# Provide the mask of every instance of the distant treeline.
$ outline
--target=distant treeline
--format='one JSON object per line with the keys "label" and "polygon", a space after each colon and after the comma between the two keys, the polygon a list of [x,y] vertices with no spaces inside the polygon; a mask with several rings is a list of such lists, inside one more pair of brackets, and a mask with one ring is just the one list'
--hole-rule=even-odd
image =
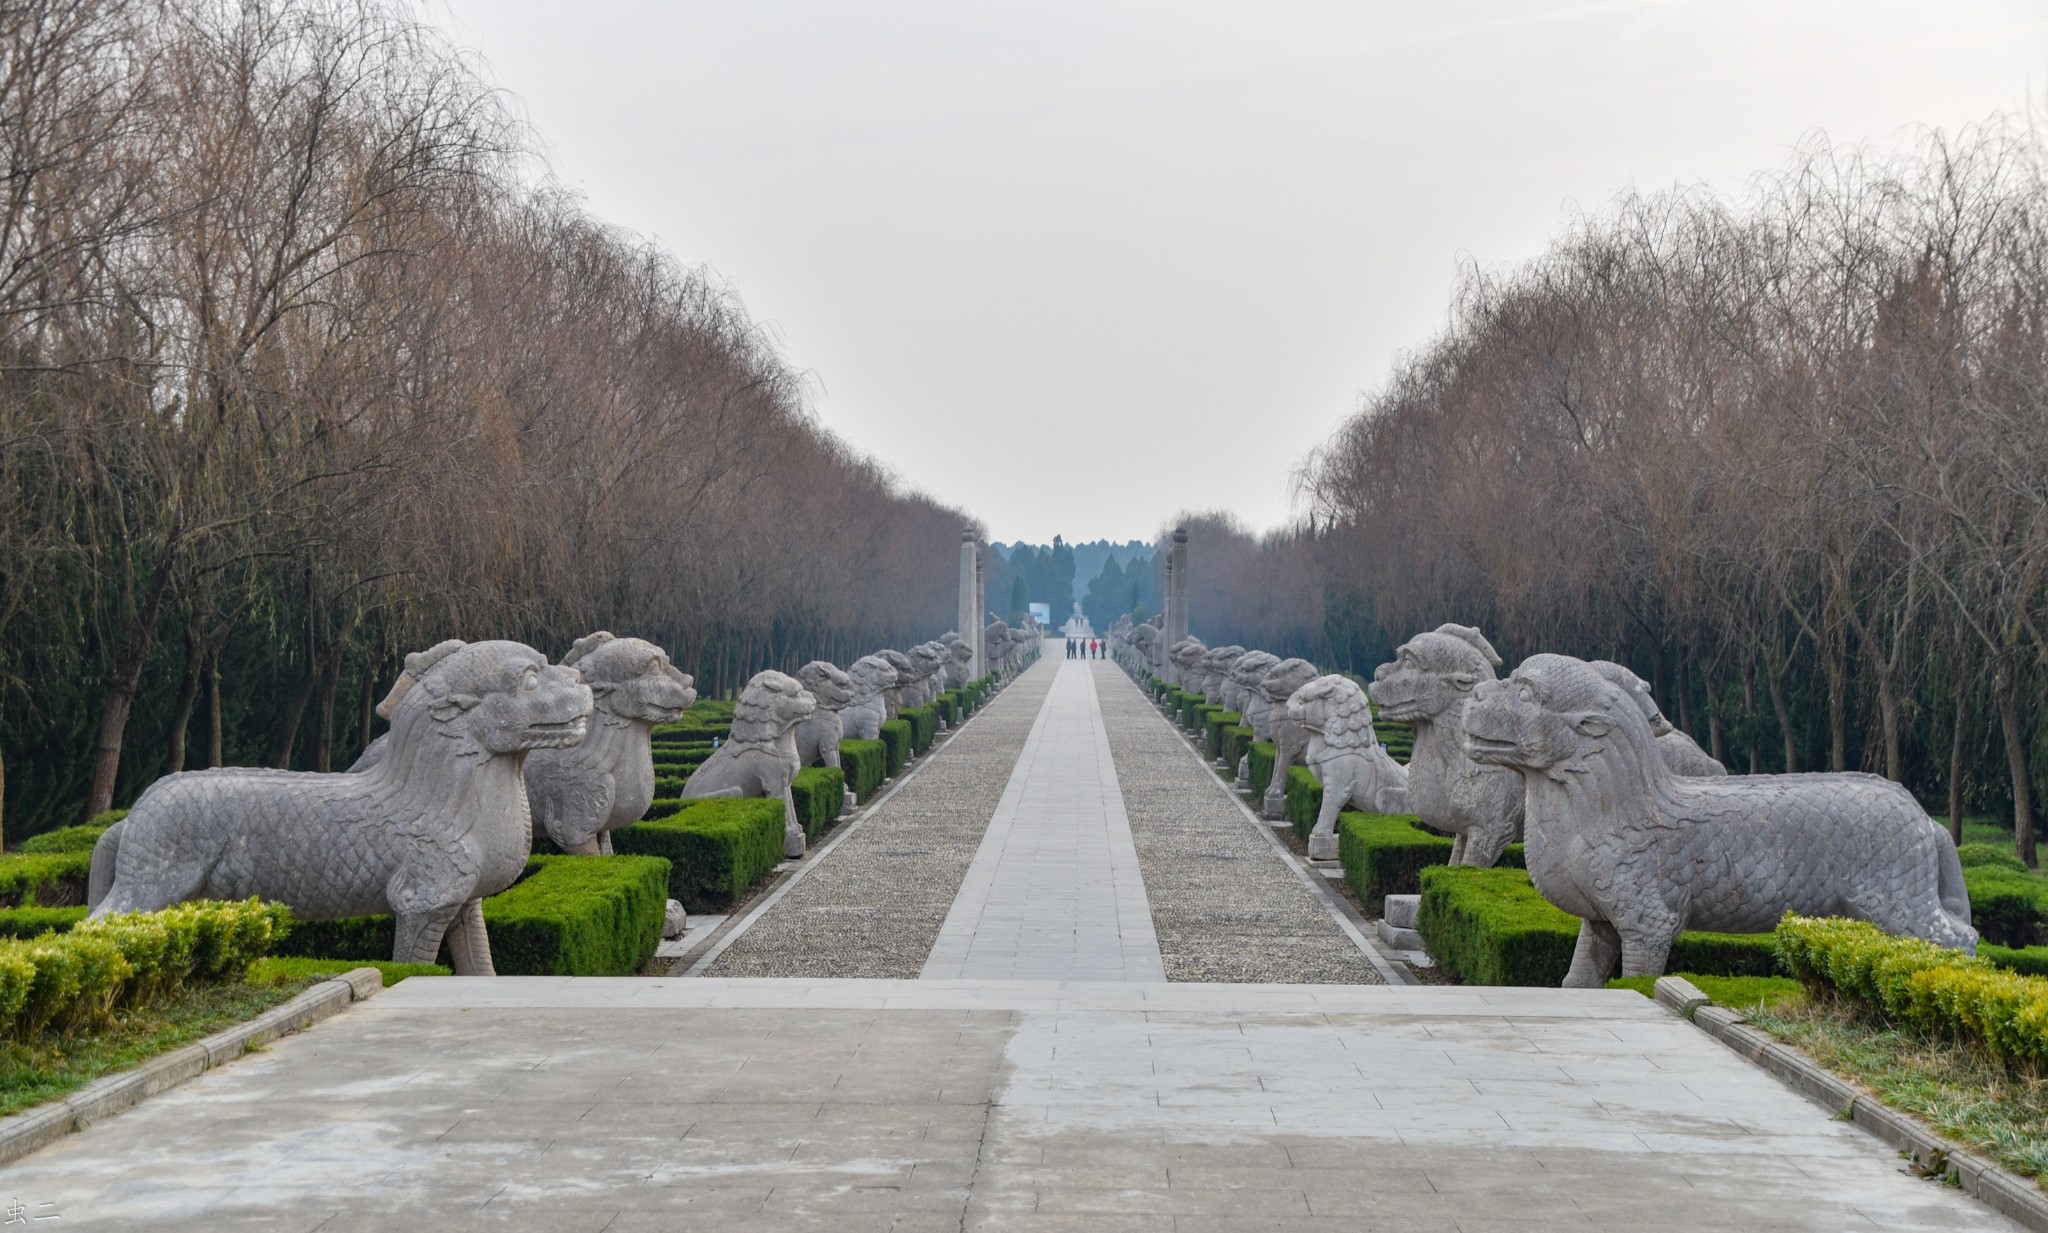
{"label": "distant treeline", "polygon": [[1198,522],[1191,547],[1194,630],[1203,637],[1308,654],[1330,666],[1367,672],[1408,634],[1450,620],[1480,625],[1511,661],[1541,650],[1622,659],[1653,683],[1665,709],[1735,770],[1867,769],[1905,782],[1940,813],[1987,812],[2016,820],[2016,849],[2032,864],[2034,801],[2048,762],[2041,701],[2048,678],[2048,183],[2036,138],[2016,124],[1929,139],[1915,156],[1887,159],[1819,143],[1737,202],[1692,191],[1629,196],[1576,224],[1536,261],[1464,276],[1449,330],[1410,358],[1311,459],[1300,476],[1308,514],[1300,526],[1260,541],[1217,521]]}
{"label": "distant treeline", "polygon": [[1158,588],[1151,582],[1149,565],[1155,546],[1136,540],[1120,543],[1104,540],[1072,545],[1055,535],[1052,545],[994,543],[990,556],[995,575],[989,582],[990,607],[1010,622],[1022,617],[1028,603],[1048,604],[1055,628],[1066,623],[1076,599],[1081,601],[1084,613],[1097,630],[1106,631],[1113,621],[1137,604],[1158,607]]}
{"label": "distant treeline", "polygon": [[709,691],[727,691],[756,669],[905,645],[951,628],[961,513],[905,491],[814,422],[801,380],[722,284],[594,217],[544,178],[531,142],[473,66],[385,0],[25,0],[0,7],[0,146],[7,169],[0,202],[0,778],[9,840],[120,802],[163,771],[228,763],[343,768],[372,734],[371,710],[404,653],[447,637],[523,639],[553,654],[595,627],[656,639]]}

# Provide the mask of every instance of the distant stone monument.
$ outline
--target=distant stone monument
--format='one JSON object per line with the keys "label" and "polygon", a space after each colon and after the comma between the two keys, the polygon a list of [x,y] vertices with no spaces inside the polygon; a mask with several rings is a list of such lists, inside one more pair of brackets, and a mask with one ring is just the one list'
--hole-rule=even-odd
{"label": "distant stone monument", "polygon": [[654,780],[650,735],[655,724],[674,721],[697,700],[692,677],[677,670],[661,647],[637,638],[618,638],[602,630],[577,641],[559,664],[577,670],[594,695],[594,712],[584,740],[572,746],[536,748],[527,755],[524,775],[536,839],[545,836],[565,853],[588,855],[611,854],[611,830],[639,822],[653,800]]}
{"label": "distant stone monument", "polygon": [[781,799],[785,806],[785,857],[800,857],[806,852],[806,836],[795,810],[791,786],[800,766],[794,729],[816,711],[816,700],[793,677],[771,670],[756,674],[746,685],[735,708],[729,736],[686,780],[681,795],[685,800],[734,796]]}
{"label": "distant stone monument", "polygon": [[1521,784],[1501,766],[1476,762],[1467,754],[1462,719],[1467,701],[1480,683],[1493,680],[1501,658],[1476,628],[1447,623],[1400,646],[1394,663],[1380,665],[1368,690],[1383,719],[1409,723],[1415,732],[1407,774],[1410,807],[1429,827],[1455,835],[1450,864],[1492,867],[1522,827],[1523,795]]}
{"label": "distant stone monument", "polygon": [[1534,886],[1552,903],[1584,921],[1566,987],[1601,987],[1619,957],[1625,977],[1663,973],[1671,946],[1682,931],[1767,933],[1786,912],[1865,919],[1890,932],[1973,953],[1977,942],[1961,865],[1950,837],[1901,786],[1873,775],[1849,773],[1692,777],[1672,773],[1638,701],[1588,663],[1565,656],[1534,655],[1504,681],[1481,682],[1464,714],[1465,742],[1473,759],[1515,771],[1527,790],[1527,864]]}
{"label": "distant stone monument", "polygon": [[1304,758],[1323,788],[1321,811],[1308,841],[1309,857],[1318,860],[1338,858],[1337,822],[1340,811],[1349,808],[1384,814],[1408,812],[1408,773],[1381,747],[1374,730],[1371,708],[1364,690],[1355,682],[1341,675],[1324,675],[1296,691],[1286,704],[1289,718],[1311,734]]}
{"label": "distant stone monument", "polygon": [[573,745],[585,738],[594,695],[574,669],[550,665],[536,649],[512,641],[448,642],[412,655],[382,709],[393,724],[384,756],[364,772],[300,773],[263,769],[223,768],[167,775],[146,789],[122,822],[103,833],[92,855],[93,916],[162,909],[186,900],[262,898],[286,903],[299,919],[316,920],[360,915],[395,914],[394,963],[433,963],[445,937],[457,974],[494,973],[480,901],[511,886],[525,870],[533,831],[521,766],[527,751]]}

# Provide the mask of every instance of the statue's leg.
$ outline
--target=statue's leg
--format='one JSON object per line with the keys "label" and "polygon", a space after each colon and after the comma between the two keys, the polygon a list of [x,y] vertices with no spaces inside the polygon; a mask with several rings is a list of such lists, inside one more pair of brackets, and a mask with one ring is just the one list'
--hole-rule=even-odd
{"label": "statue's leg", "polygon": [[597,839],[599,854],[608,856],[615,854],[610,830],[600,831]]}
{"label": "statue's leg", "polygon": [[1622,952],[1622,943],[1619,933],[1611,923],[1603,920],[1584,919],[1582,923],[1571,966],[1563,982],[1563,988],[1603,988]]}
{"label": "statue's leg", "polygon": [[1483,828],[1475,828],[1465,834],[1463,842],[1463,859],[1460,863],[1479,868],[1491,868],[1496,864],[1513,837],[1512,826],[1490,825]]}
{"label": "statue's leg", "polygon": [[1285,816],[1285,788],[1291,767],[1291,760],[1276,748],[1275,762],[1263,801],[1262,814],[1268,820],[1282,820]]}
{"label": "statue's leg", "polygon": [[701,790],[694,793],[686,791],[682,799],[708,799],[737,798],[745,795],[744,788],[733,786],[710,791]]}
{"label": "statue's leg", "polygon": [[431,964],[436,962],[443,937],[461,909],[461,904],[443,907],[402,912],[397,915],[392,961],[398,963],[416,963]]}
{"label": "statue's leg", "polygon": [[1465,832],[1460,832],[1455,835],[1451,852],[1448,858],[1448,864],[1455,866],[1463,864],[1467,837]]}
{"label": "statue's leg", "polygon": [[1622,935],[1622,976],[1662,976],[1665,972],[1670,950],[1680,930],[1677,920],[1637,923]]}
{"label": "statue's leg", "polygon": [[1326,785],[1317,821],[1308,840],[1308,855],[1311,860],[1325,860],[1336,859],[1338,855],[1338,840],[1336,829],[1339,814],[1345,805],[1349,803],[1354,786],[1350,781],[1346,780],[1336,784]]}
{"label": "statue's leg", "polygon": [[800,858],[807,852],[807,841],[804,829],[798,819],[793,800],[793,792],[786,786],[781,794],[785,804],[785,858]]}
{"label": "statue's leg", "polygon": [[480,899],[471,899],[458,909],[446,935],[455,974],[466,976],[495,976],[495,972]]}

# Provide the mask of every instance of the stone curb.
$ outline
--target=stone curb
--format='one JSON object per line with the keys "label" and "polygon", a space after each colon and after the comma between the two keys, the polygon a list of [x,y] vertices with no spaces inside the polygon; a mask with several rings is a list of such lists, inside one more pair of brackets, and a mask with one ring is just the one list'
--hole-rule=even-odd
{"label": "stone curb", "polygon": [[1744,1058],[1760,1066],[1796,1092],[1825,1109],[1838,1120],[1849,1121],[1907,1156],[1920,1171],[1942,1177],[2000,1214],[2037,1233],[2048,1233],[2048,1196],[2034,1182],[1944,1138],[1906,1113],[1890,1108],[1859,1087],[1822,1068],[1798,1050],[1747,1024],[1741,1014],[1714,1005],[1692,984],[1677,977],[1661,977],[1654,984],[1656,1000]]}
{"label": "stone curb", "polygon": [[380,972],[364,966],[314,986],[297,997],[257,1017],[147,1061],[131,1069],[93,1081],[64,1099],[0,1119],[0,1164],[11,1163],[48,1144],[232,1060],[254,1047],[327,1018],[356,1001],[366,999],[382,988]]}

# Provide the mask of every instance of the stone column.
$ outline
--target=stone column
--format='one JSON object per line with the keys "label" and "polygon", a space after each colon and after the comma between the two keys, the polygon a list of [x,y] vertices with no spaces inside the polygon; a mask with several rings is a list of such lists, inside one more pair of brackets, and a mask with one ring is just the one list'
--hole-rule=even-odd
{"label": "stone column", "polygon": [[960,571],[957,632],[976,653],[969,666],[978,675],[982,624],[977,615],[979,559],[976,531],[972,528],[964,528],[962,535],[960,554]]}
{"label": "stone column", "polygon": [[976,678],[987,674],[991,667],[989,656],[990,648],[985,645],[987,614],[985,594],[985,563],[977,549],[974,582],[975,615],[974,622],[975,653],[974,670]]}
{"label": "stone column", "polygon": [[1188,562],[1187,555],[1188,533],[1184,526],[1174,530],[1169,560],[1168,582],[1170,594],[1167,604],[1170,622],[1166,630],[1167,646],[1171,646],[1190,635],[1190,615],[1188,611]]}

